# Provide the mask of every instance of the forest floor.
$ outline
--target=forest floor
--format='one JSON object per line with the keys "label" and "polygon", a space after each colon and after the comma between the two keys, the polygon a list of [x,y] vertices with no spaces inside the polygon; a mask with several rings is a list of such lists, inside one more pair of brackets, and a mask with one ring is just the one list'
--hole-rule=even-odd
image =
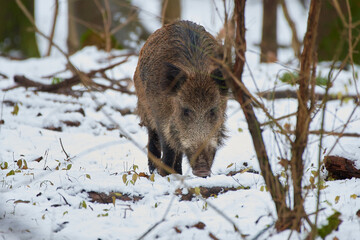
{"label": "forest floor", "polygon": [[[280,239],[287,238],[302,239],[310,229],[306,224],[301,234],[288,231],[278,234],[273,227],[276,217],[273,203],[261,177],[246,124],[238,103],[229,100],[227,126],[229,138],[216,156],[211,176],[204,179],[192,175],[186,159],[182,160],[184,176],[176,175],[162,177],[158,174],[148,175],[146,154],[147,132],[139,126],[139,120],[134,113],[137,99],[135,95],[109,89],[101,92],[88,91],[80,85],[73,87],[75,96],[70,95],[35,91],[33,87],[15,87],[13,76],[24,75],[28,78],[41,83],[53,83],[71,77],[71,72],[64,71],[66,62],[60,56],[19,61],[0,58],[2,78],[0,82],[1,95],[0,156],[1,170],[0,235],[4,239],[137,239],[151,230],[144,239],[238,239],[243,237],[250,239],[260,235],[260,239]],[[322,181],[321,187],[319,222],[320,226],[329,224],[327,218],[336,211],[340,212],[342,222],[337,230],[329,235],[341,239],[356,239],[360,230],[359,210],[360,206],[360,180],[354,178],[348,180]],[[325,130],[338,132],[351,115],[346,132],[356,132],[359,127],[359,112],[355,101],[349,99],[345,101],[335,100],[328,103]],[[318,159],[318,135],[312,135],[305,156],[304,191],[306,195],[305,208],[309,214],[314,212],[316,203],[315,172]],[[108,58],[127,52],[113,51],[110,55],[93,47],[88,47],[71,57],[71,61],[85,73],[122,61],[126,57]],[[248,86],[254,93],[276,86],[277,90],[295,90],[293,86],[274,80],[283,67],[277,64],[259,64],[252,73],[258,81],[255,87],[248,70],[244,75]],[[289,149],[282,137],[271,133],[272,125],[265,125],[264,134],[274,171],[278,173],[282,182],[286,182],[286,173],[280,168],[279,157],[288,157]],[[263,100],[271,113],[278,117],[294,112],[296,108],[296,100],[289,98],[269,101]],[[358,138],[342,138],[333,152],[357,159],[360,153]],[[115,79],[125,79],[132,76],[137,60],[137,56],[132,56],[125,62],[105,73]],[[352,94],[355,90],[347,86],[351,72],[345,70],[339,76],[334,88],[334,93]],[[326,153],[338,137],[330,136],[325,138],[322,151]],[[295,125],[294,116],[280,122],[291,130]],[[310,129],[316,130],[320,124],[320,112],[315,117]],[[105,84],[109,82],[98,74],[94,81]],[[257,110],[261,122],[267,122],[266,116]],[[323,73],[329,69],[325,65],[320,67]],[[327,172],[323,170],[321,179],[325,179]],[[130,83],[124,80],[124,86]],[[320,94],[324,89],[318,88]]]}

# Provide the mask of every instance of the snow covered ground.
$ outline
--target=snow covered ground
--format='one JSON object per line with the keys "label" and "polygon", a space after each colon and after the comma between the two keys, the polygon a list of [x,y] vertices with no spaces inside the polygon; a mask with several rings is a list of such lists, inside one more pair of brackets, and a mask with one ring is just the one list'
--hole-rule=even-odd
{"label": "snow covered ground", "polygon": [[[145,177],[148,173],[146,155],[147,133],[138,125],[139,119],[133,114],[121,114],[119,110],[135,110],[136,96],[113,91],[84,93],[81,97],[77,97],[38,92],[20,87],[7,91],[2,90],[14,85],[13,75],[24,75],[39,82],[50,83],[51,79],[41,77],[65,70],[66,60],[57,54],[51,57],[18,61],[0,58],[0,72],[8,77],[0,79],[0,120],[5,121],[0,126],[0,229],[0,236],[4,239],[137,239],[151,229],[144,239],[242,239],[252,239],[259,235],[260,239],[303,239],[309,227],[300,234],[288,231],[277,234],[273,227],[276,217],[274,205],[264,186],[262,176],[247,170],[228,177],[229,172],[249,168],[260,171],[243,115],[238,104],[234,100],[229,101],[227,126],[229,138],[217,155],[212,170],[212,176],[204,179],[193,176],[185,158],[183,168],[184,176],[173,175],[168,177],[162,177],[157,174],[150,178]],[[319,225],[327,225],[327,219],[335,210],[340,212],[342,223],[328,238],[357,239],[360,231],[360,218],[355,214],[360,208],[360,179],[326,181],[321,191]],[[260,38],[261,8],[260,1],[247,1],[246,16],[248,48],[247,57],[249,66],[244,73],[244,81],[253,93],[274,89],[295,89],[278,81],[279,74],[295,68],[297,64],[259,64],[256,44]],[[339,131],[351,116],[346,132],[358,133],[360,128],[360,114],[353,100],[328,102],[325,129]],[[123,52],[114,51],[109,54],[88,46],[71,57],[71,61],[84,72],[104,67],[121,59],[107,59],[111,55],[117,55]],[[277,134],[276,140],[271,131],[271,126],[265,126],[263,132],[273,168],[280,174],[281,169],[277,157],[289,157],[289,148]],[[305,170],[304,185],[311,185],[312,171],[316,169],[318,158],[318,136],[310,136],[305,158]],[[354,84],[351,71],[342,71],[331,89],[332,94],[356,94],[358,90]],[[276,118],[296,111],[297,103],[292,98],[273,101],[262,101]],[[360,154],[358,138],[342,138],[332,153],[357,159]],[[113,192],[140,198],[136,201],[117,200],[112,203],[93,203],[88,195],[91,191],[106,193]],[[226,187],[232,190],[209,197],[206,201],[197,195],[189,201],[181,199],[179,192],[183,194],[193,190],[198,191],[201,187]],[[132,77],[137,61],[135,55],[127,62],[107,72],[114,78]],[[306,12],[294,3],[290,8],[299,29],[299,35],[305,32]],[[204,25],[214,35],[219,27],[219,18],[213,17],[217,23],[212,25],[210,16],[204,13],[193,20]],[[309,189],[306,193],[305,207],[308,214],[315,211],[317,189]],[[290,43],[291,35],[284,19],[280,17],[279,24],[282,33],[279,40],[282,44]],[[321,152],[327,155],[337,137],[326,137]],[[279,51],[280,63],[286,63],[293,57],[290,49]],[[118,130],[111,130],[114,126],[113,119],[136,143],[131,142]],[[311,129],[319,129],[321,117],[321,111],[314,118]],[[320,64],[317,69],[325,76],[329,71],[327,64]],[[281,121],[282,125],[287,124],[293,129],[295,125],[294,117]],[[268,120],[261,111],[257,110],[261,123]],[[60,78],[71,77],[68,71],[55,75]],[[189,19],[194,15],[185,10],[184,18]],[[356,66],[355,71],[359,75],[360,67]],[[319,87],[316,91],[322,93],[323,89]],[[238,228],[239,232],[234,231],[234,225]],[[255,85],[251,73],[256,81]]]}

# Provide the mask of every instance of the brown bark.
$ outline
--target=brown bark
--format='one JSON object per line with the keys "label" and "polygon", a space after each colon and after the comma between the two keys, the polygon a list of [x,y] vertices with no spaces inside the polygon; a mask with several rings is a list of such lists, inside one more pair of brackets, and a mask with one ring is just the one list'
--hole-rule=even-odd
{"label": "brown bark", "polygon": [[162,3],[162,25],[164,25],[175,21],[180,19],[181,15],[181,4],[180,0],[163,0]]}
{"label": "brown bark", "polygon": [[129,201],[136,202],[142,199],[144,197],[142,196],[138,196],[134,195],[132,196],[128,194],[125,193],[111,192],[108,194],[101,192],[89,191],[91,192],[87,192],[89,196],[91,202],[104,203],[112,203],[114,202],[114,198],[123,201]]}
{"label": "brown bark", "polygon": [[303,216],[305,212],[303,205],[302,188],[303,164],[303,154],[307,143],[309,131],[310,117],[312,106],[308,107],[310,94],[310,87],[314,84],[310,81],[315,81],[314,76],[315,69],[311,69],[315,60],[314,56],[318,22],[321,5],[321,1],[315,0],[311,1],[307,26],[307,31],[304,38],[304,48],[301,57],[299,80],[299,86],[297,120],[295,132],[295,140],[292,146],[292,151],[291,149],[292,157],[290,163],[294,189],[294,211],[298,213],[296,220],[294,223],[293,229],[299,230],[301,222],[301,216]]}
{"label": "brown bark", "polygon": [[277,4],[278,0],[263,0],[263,17],[262,34],[261,49],[261,53],[260,62],[272,62],[276,61],[277,57],[277,26],[276,28],[277,22]]}
{"label": "brown bark", "polygon": [[48,49],[46,55],[46,56],[50,56],[52,47],[53,45],[53,40],[55,32],[56,25],[58,16],[59,4],[59,0],[56,0],[55,3],[54,17],[53,20],[51,31],[49,38],[49,44]]}
{"label": "brown bark", "polygon": [[291,18],[290,14],[289,14],[285,0],[280,0],[280,1],[283,11],[285,18],[289,25],[291,29],[292,33],[292,42],[291,44],[294,51],[296,57],[300,57],[300,51],[301,45],[299,41],[297,36],[297,32],[296,27],[294,22]]}
{"label": "brown bark", "polygon": [[[268,100],[280,99],[287,98],[293,98],[297,99],[298,97],[298,93],[294,91],[290,90],[281,90],[279,91],[266,91],[257,93],[257,95]],[[335,95],[326,95],[318,93],[314,93],[314,99],[320,101],[321,101],[326,97],[327,102],[328,101],[336,100],[345,101],[351,99],[352,99],[356,102],[359,102],[359,96],[354,94],[343,95],[339,96]]]}
{"label": "brown bark", "polygon": [[[236,100],[240,103],[246,119],[252,139],[263,177],[275,204],[278,217],[278,221],[280,221],[279,230],[283,230],[287,227],[283,227],[285,222],[289,222],[290,211],[286,204],[285,197],[285,190],[278,179],[273,174],[263,139],[260,126],[248,97],[240,86],[233,80],[231,85]],[[234,68],[234,74],[242,83],[242,74],[245,61],[245,52],[246,48],[245,35],[245,25],[244,16],[245,0],[239,1],[235,0],[235,19],[237,27],[236,30],[236,45],[235,47],[237,51]]]}
{"label": "brown bark", "polygon": [[335,179],[349,179],[353,177],[360,178],[360,169],[358,169],[354,167],[354,163],[352,160],[337,156],[326,156],[324,159],[324,163],[325,167],[329,173],[329,177],[331,177]]}
{"label": "brown bark", "polygon": [[[114,68],[114,67],[126,62],[129,56],[123,60],[119,62],[103,68],[97,70],[93,70],[88,73],[84,73],[79,71],[73,76],[69,78],[63,80],[62,82],[54,84],[45,84],[34,81],[22,75],[14,75],[14,82],[21,86],[28,88],[29,87],[35,87],[35,91],[49,92],[64,93],[71,93],[71,87],[81,83],[91,85],[95,88],[97,87],[102,90],[109,89],[117,90],[125,93],[134,94],[128,90],[124,87],[123,89],[119,84],[120,89],[115,89],[110,86],[105,86],[94,82],[90,80],[92,78],[97,74],[105,74],[105,71]],[[89,79],[90,82],[84,82],[81,76],[86,76],[86,79]],[[104,75],[103,78],[108,80]]]}

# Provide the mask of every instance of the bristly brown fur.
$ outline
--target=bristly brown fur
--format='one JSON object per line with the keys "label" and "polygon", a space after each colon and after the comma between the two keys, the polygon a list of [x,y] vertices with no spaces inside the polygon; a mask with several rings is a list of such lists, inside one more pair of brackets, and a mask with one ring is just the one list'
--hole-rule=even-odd
{"label": "bristly brown fur", "polygon": [[[183,154],[187,155],[194,174],[201,176],[206,176],[210,174],[210,169],[217,149],[225,135],[224,131],[225,112],[227,101],[227,89],[223,79],[221,71],[213,59],[220,58],[221,46],[203,27],[188,21],[180,21],[165,26],[151,35],[140,52],[139,61],[135,72],[134,79],[138,102],[137,112],[143,124],[149,129],[149,141],[148,150],[156,157],[160,158],[162,152],[162,161],[179,173],[181,173],[181,160]],[[155,169],[149,158],[150,172]]]}

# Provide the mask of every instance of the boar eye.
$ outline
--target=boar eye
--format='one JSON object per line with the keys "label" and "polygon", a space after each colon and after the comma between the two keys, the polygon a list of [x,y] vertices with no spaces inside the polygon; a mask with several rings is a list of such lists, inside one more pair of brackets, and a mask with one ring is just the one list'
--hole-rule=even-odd
{"label": "boar eye", "polygon": [[216,115],[217,109],[215,106],[214,108],[213,108],[209,111],[210,115],[211,117],[212,115],[212,117]]}
{"label": "boar eye", "polygon": [[191,110],[187,108],[182,108],[182,115],[186,117],[190,116]]}

